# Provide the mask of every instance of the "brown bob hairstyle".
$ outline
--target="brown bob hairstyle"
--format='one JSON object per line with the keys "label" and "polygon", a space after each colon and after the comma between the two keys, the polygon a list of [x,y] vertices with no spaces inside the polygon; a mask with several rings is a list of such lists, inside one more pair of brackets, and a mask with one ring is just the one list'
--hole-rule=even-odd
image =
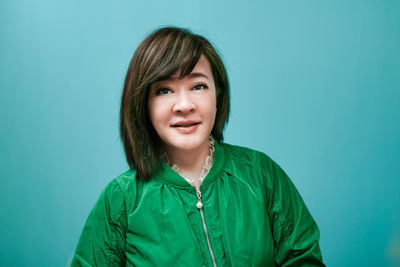
{"label": "brown bob hairstyle", "polygon": [[149,90],[152,83],[164,80],[179,71],[179,78],[183,78],[192,72],[201,55],[205,56],[210,64],[217,92],[217,110],[215,122],[211,135],[220,143],[223,139],[223,130],[228,120],[230,107],[229,83],[225,67],[220,57],[215,49],[207,39],[186,29],[174,27],[164,27],[153,32],[140,44],[132,58],[127,72],[123,90],[120,113],[120,134],[128,164],[137,171],[137,177],[144,180],[148,180],[162,153],[162,143],[151,123],[148,110],[148,104]]}

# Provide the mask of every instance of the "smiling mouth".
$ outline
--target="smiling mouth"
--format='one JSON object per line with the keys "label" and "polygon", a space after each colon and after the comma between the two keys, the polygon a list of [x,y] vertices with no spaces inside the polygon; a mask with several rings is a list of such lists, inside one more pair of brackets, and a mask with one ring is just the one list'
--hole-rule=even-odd
{"label": "smiling mouth", "polygon": [[188,127],[200,124],[199,122],[194,122],[196,123],[192,123],[184,124],[185,123],[181,124],[176,124],[170,126],[174,127]]}

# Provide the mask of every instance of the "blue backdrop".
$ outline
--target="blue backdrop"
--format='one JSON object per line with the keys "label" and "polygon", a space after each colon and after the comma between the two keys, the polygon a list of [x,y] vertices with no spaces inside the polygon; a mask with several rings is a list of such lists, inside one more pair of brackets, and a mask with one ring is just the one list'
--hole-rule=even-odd
{"label": "blue backdrop", "polygon": [[247,146],[267,153],[285,169],[301,193],[321,229],[321,246],[326,263],[330,266],[400,266],[400,181],[399,177],[400,127],[400,1],[246,1],[153,1],[116,1],[4,0],[0,2],[0,173],[1,177],[0,188],[0,266],[66,266],[70,260],[86,217],[101,191],[109,181],[127,169],[118,133],[119,105],[124,76],[133,51],[148,32],[161,25],[174,25],[187,27],[208,37],[220,50],[229,72],[232,89],[232,114],[226,133],[226,142]]}

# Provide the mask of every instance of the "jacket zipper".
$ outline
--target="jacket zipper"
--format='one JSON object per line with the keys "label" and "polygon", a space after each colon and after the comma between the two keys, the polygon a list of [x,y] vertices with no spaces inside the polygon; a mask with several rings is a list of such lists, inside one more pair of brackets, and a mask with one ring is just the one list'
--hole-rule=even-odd
{"label": "jacket zipper", "polygon": [[196,206],[200,211],[200,213],[204,230],[206,237],[207,242],[210,254],[213,262],[213,266],[215,267],[217,266],[216,263],[213,251],[212,250],[210,241],[208,233],[207,228],[205,221],[203,209],[203,205],[201,199],[201,190],[196,188],[196,193],[198,200]]}

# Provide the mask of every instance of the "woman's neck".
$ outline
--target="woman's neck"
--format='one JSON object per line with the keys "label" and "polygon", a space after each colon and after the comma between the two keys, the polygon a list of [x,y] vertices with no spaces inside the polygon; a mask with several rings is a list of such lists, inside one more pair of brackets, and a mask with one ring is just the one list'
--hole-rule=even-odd
{"label": "woman's neck", "polygon": [[206,157],[209,155],[210,149],[208,141],[198,149],[189,151],[175,150],[167,149],[167,152],[170,162],[179,166],[180,174],[185,177],[189,177],[194,180],[196,185],[199,185],[199,177],[203,169]]}

